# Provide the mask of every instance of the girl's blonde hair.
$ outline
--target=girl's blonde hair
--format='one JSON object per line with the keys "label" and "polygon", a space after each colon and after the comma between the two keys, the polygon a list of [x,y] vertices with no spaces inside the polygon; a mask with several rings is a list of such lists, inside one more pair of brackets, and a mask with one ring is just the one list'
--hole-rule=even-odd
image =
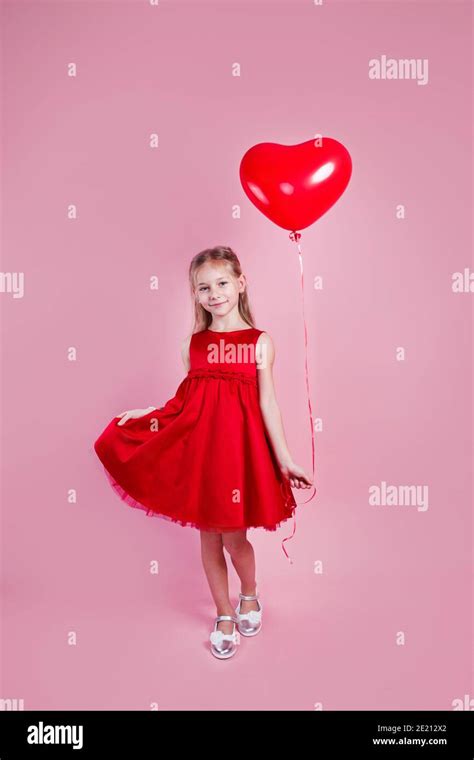
{"label": "girl's blonde hair", "polygon": [[[212,315],[201,306],[201,304],[197,301],[195,292],[198,269],[204,264],[208,262],[221,263],[224,267],[228,267],[228,271],[238,278],[242,273],[240,262],[236,254],[230,247],[222,246],[215,247],[206,249],[195,255],[190,263],[189,272],[189,279],[191,294],[194,304],[194,322],[193,333],[202,331],[208,328],[212,322]],[[251,327],[255,327],[254,320],[251,309],[247,292],[248,283],[244,292],[239,293],[239,300],[238,305],[239,313],[243,320]]]}

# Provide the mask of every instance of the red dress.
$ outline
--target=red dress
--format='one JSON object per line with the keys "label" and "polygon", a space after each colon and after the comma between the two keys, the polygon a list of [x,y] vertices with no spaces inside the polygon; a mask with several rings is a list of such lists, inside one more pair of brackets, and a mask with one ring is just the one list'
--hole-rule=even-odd
{"label": "red dress", "polygon": [[297,505],[288,479],[282,475],[268,437],[260,408],[255,351],[256,342],[263,331],[253,328],[226,332],[206,330],[193,334],[190,343],[190,369],[173,397],[159,409],[119,426],[117,416],[112,420],[94,443],[94,448],[115,491],[128,505],[142,509],[150,516],[157,516],[206,531],[231,531],[260,527],[273,531],[292,516]]}

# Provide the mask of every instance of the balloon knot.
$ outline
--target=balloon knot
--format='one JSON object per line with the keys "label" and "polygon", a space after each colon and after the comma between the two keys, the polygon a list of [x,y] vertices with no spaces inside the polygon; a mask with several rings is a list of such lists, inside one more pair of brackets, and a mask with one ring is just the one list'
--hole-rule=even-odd
{"label": "balloon knot", "polygon": [[300,239],[301,238],[301,234],[299,232],[293,231],[291,233],[290,231],[289,238],[294,242],[298,242]]}

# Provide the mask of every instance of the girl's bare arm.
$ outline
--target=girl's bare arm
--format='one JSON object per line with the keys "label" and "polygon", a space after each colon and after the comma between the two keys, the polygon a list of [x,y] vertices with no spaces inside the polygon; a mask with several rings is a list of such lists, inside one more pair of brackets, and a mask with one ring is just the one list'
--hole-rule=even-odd
{"label": "girl's bare arm", "polygon": [[286,475],[290,478],[291,486],[305,488],[312,486],[312,480],[301,467],[294,463],[288,447],[284,431],[282,418],[276,397],[273,378],[273,365],[275,358],[275,352],[273,342],[268,333],[262,333],[259,337],[256,346],[257,376],[258,376],[260,406],[265,425],[281,470]]}
{"label": "girl's bare arm", "polygon": [[182,359],[186,372],[188,372],[190,368],[190,342],[192,337],[192,333],[184,340],[181,346],[181,355]]}

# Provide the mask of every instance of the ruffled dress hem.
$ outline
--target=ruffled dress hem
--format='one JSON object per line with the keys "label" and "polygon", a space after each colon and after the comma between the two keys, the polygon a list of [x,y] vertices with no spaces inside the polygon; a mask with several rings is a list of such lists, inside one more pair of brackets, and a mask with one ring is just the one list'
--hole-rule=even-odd
{"label": "ruffled dress hem", "polygon": [[144,511],[148,517],[159,517],[180,525],[184,527],[193,527],[199,530],[210,532],[231,532],[253,528],[262,528],[267,531],[274,532],[282,525],[294,516],[297,504],[291,507],[291,511],[287,516],[277,523],[273,525],[252,524],[221,528],[219,527],[202,525],[192,521],[184,521],[148,507],[131,496],[114,478],[104,465],[102,465],[108,480],[113,489],[120,499],[129,506]]}

